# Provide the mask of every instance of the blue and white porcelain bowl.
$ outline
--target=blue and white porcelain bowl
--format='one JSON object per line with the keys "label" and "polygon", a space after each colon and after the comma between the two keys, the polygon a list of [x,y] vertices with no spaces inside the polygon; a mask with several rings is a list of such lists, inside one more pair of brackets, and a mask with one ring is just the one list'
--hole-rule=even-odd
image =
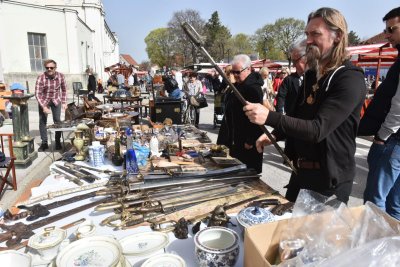
{"label": "blue and white porcelain bowl", "polygon": [[227,228],[215,226],[216,227],[209,227],[202,230],[197,233],[194,238],[195,246],[195,251],[196,257],[200,267],[223,266],[229,267],[235,265],[239,254],[239,237],[236,232]]}
{"label": "blue and white porcelain bowl", "polygon": [[270,222],[274,221],[274,215],[269,211],[262,208],[256,207],[249,207],[242,209],[238,214],[236,218],[243,232],[245,228],[246,228],[253,225]]}

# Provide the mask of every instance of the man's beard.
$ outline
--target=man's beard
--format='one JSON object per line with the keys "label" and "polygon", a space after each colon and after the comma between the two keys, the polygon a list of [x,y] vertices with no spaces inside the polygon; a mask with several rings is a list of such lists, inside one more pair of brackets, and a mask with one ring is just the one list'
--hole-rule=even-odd
{"label": "man's beard", "polygon": [[309,70],[313,70],[316,72],[318,80],[321,75],[322,75],[320,66],[322,61],[328,58],[332,55],[333,50],[333,46],[325,55],[321,55],[321,53],[319,49],[316,45],[308,45],[307,48],[306,52],[307,68]]}

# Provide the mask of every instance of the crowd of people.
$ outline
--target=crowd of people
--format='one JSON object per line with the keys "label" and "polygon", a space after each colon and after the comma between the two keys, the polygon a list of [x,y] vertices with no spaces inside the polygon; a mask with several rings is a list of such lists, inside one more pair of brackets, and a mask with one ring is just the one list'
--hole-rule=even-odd
{"label": "crowd of people", "polygon": [[[369,171],[363,200],[372,202],[395,218],[400,219],[400,130],[400,58],[398,57],[387,73],[386,78],[381,80],[372,101],[366,110],[360,122],[360,112],[365,100],[367,85],[363,70],[353,65],[348,59],[346,48],[348,44],[348,32],[346,19],[338,10],[330,8],[321,8],[309,14],[305,30],[306,39],[293,44],[290,52],[295,72],[291,73],[289,69],[282,69],[273,76],[268,68],[262,68],[257,72],[251,69],[251,59],[246,55],[236,55],[230,65],[225,68],[226,77],[231,82],[246,101],[244,106],[227,82],[214,70],[204,76],[194,72],[182,74],[178,69],[164,69],[162,81],[168,96],[177,99],[185,95],[196,96],[207,91],[225,95],[223,103],[224,117],[219,133],[217,143],[228,147],[232,156],[237,158],[261,174],[264,147],[280,140],[285,140],[285,153],[292,162],[295,169],[292,173],[287,187],[286,198],[291,201],[295,201],[300,189],[309,189],[327,196],[335,195],[340,201],[348,202],[356,171],[355,153],[357,136],[375,136],[368,157]],[[64,75],[57,71],[57,63],[53,60],[48,60],[43,63],[46,71],[37,78],[35,89],[35,95],[39,105],[41,145],[40,150],[48,150],[46,126],[48,114],[53,113],[53,122],[59,122],[61,111],[66,109],[66,88]],[[388,12],[383,18],[386,27],[384,33],[391,45],[400,51],[400,6]],[[120,73],[108,82],[120,89],[131,86],[143,86],[147,83],[151,83],[152,75],[146,75],[142,80],[133,74],[128,80]],[[102,82],[95,79],[93,71],[88,69],[88,88],[91,99],[95,99],[95,91],[103,90]],[[274,129],[269,137],[263,128],[268,125]],[[56,148],[61,147],[60,135],[56,135]],[[199,123],[200,112],[197,108],[198,115],[195,124]]]}

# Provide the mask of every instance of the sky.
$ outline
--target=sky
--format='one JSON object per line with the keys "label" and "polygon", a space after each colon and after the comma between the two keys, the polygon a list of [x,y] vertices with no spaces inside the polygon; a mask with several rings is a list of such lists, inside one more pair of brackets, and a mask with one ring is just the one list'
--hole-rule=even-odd
{"label": "sky", "polygon": [[330,7],[338,9],[346,18],[349,31],[353,29],[362,41],[381,32],[386,27],[382,20],[383,16],[392,9],[400,6],[400,0],[287,0],[281,1],[257,0],[144,0],[103,0],[107,23],[112,31],[116,33],[119,40],[121,54],[129,54],[139,63],[148,59],[144,39],[154,29],[166,27],[175,12],[190,9],[197,10],[202,18],[207,22],[210,18],[212,13],[218,11],[221,23],[229,28],[232,34],[244,33],[252,36],[256,30],[267,24],[273,24],[277,19],[292,17],[296,19],[306,20],[309,13],[321,7]]}

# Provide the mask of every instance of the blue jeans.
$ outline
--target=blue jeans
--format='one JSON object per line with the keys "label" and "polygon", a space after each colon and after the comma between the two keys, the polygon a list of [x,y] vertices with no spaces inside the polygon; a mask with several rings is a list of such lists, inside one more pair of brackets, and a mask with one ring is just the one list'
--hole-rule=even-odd
{"label": "blue jeans", "polygon": [[367,160],[368,160],[369,170],[366,187],[364,194],[364,202],[370,201],[377,205],[381,209],[400,221],[400,181],[399,177],[400,171],[400,140],[392,137],[390,137],[386,144],[382,145],[373,143],[370,149]]}
{"label": "blue jeans", "polygon": [[181,92],[179,88],[177,88],[174,90],[170,93],[169,92],[169,97],[176,99],[180,99],[181,97]]}

